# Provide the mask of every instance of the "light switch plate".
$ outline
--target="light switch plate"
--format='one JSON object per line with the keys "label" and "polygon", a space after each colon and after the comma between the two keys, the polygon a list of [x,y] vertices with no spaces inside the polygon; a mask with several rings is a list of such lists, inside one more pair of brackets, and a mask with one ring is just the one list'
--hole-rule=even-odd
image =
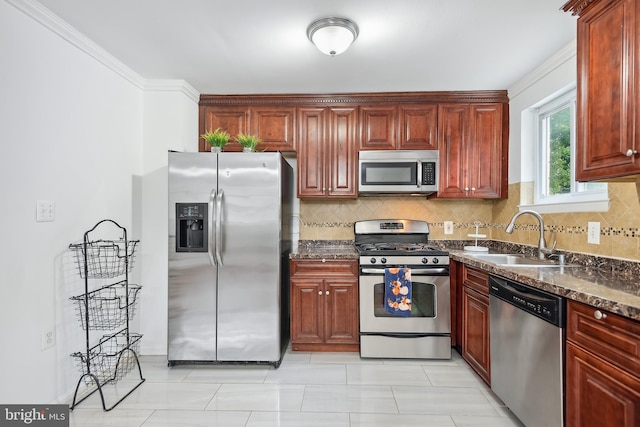
{"label": "light switch plate", "polygon": [[55,205],[54,201],[37,200],[37,204],[36,221],[39,222],[51,222],[55,220]]}
{"label": "light switch plate", "polygon": [[599,245],[600,243],[600,222],[588,222],[588,243],[590,244],[594,244]]}

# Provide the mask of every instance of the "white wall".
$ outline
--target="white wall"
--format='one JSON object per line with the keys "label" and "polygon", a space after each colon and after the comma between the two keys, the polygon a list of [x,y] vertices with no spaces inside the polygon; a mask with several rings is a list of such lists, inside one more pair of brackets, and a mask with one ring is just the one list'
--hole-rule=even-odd
{"label": "white wall", "polygon": [[196,98],[187,96],[179,84],[156,82],[154,92],[146,91],[144,98],[144,176],[142,180],[142,208],[143,216],[141,242],[141,263],[143,292],[140,309],[140,330],[144,335],[142,342],[141,353],[148,354],[166,355],[167,348],[168,230],[168,194],[167,172],[168,150],[183,151],[198,151],[198,107]]}
{"label": "white wall", "polygon": [[527,123],[527,115],[523,118],[523,112],[541,101],[575,82],[577,73],[576,52],[576,45],[574,41],[533,70],[508,90],[510,101],[509,167],[508,183],[529,182],[533,181],[534,173],[534,129],[532,123]]}
{"label": "white wall", "polygon": [[[30,1],[9,0],[0,2],[0,141],[2,149],[0,156],[0,222],[3,226],[0,268],[0,403],[32,403],[69,402],[80,375],[70,354],[84,349],[84,335],[69,297],[83,293],[84,282],[78,275],[67,245],[81,240],[85,231],[104,218],[110,218],[128,228],[129,236],[143,240],[132,278],[144,286],[136,325],[149,336],[148,347],[157,350],[165,345],[166,304],[166,244],[158,243],[166,238],[166,153],[168,149],[195,149],[197,141],[197,94],[185,83],[147,82],[100,49]],[[36,200],[54,200],[56,209],[55,222],[35,222]],[[55,329],[55,346],[43,351],[41,345],[42,332]]]}

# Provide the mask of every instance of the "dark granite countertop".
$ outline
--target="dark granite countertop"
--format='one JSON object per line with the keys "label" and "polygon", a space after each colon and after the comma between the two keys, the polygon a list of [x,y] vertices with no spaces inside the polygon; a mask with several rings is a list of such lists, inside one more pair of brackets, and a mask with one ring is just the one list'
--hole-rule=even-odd
{"label": "dark granite countertop", "polygon": [[[640,320],[640,276],[632,269],[622,272],[616,271],[608,266],[604,268],[590,265],[582,265],[575,267],[516,267],[500,266],[479,260],[473,257],[472,253],[457,249],[450,249],[450,258],[454,260],[486,271],[493,274],[538,288],[546,291],[636,320]],[[491,253],[500,253],[501,251],[492,250]]]}
{"label": "dark granite countertop", "polygon": [[341,241],[337,240],[323,241],[306,240],[298,242],[298,247],[291,252],[290,257],[292,259],[353,259],[357,260],[359,256],[353,241]]}

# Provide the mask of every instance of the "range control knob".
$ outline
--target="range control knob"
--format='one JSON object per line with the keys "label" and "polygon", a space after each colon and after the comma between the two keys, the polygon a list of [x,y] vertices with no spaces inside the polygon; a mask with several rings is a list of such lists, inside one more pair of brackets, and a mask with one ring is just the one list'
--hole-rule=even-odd
{"label": "range control knob", "polygon": [[428,264],[429,262],[428,258],[427,257],[423,257],[425,258],[422,258],[421,262],[424,264]]}
{"label": "range control knob", "polygon": [[370,263],[373,264],[375,264],[377,261],[377,259],[373,257],[370,259]]}
{"label": "range control knob", "polygon": [[434,265],[435,264],[438,264],[440,261],[438,258],[434,257],[432,261]]}
{"label": "range control knob", "polygon": [[387,259],[383,257],[384,258],[380,258],[382,259],[380,260],[382,264],[386,264],[387,263]]}

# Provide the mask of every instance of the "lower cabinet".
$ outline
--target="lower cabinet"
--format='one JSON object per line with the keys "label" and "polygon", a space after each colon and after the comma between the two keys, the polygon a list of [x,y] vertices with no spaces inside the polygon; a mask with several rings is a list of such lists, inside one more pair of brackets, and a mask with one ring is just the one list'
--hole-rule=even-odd
{"label": "lower cabinet", "polygon": [[489,276],[486,272],[467,266],[463,264],[461,278],[461,352],[462,356],[483,380],[490,385],[490,350],[489,327]]}
{"label": "lower cabinet", "polygon": [[292,349],[302,351],[359,351],[358,304],[358,267],[357,260],[292,260],[290,285],[291,295],[291,310],[290,325]]}
{"label": "lower cabinet", "polygon": [[566,426],[630,427],[640,425],[640,323],[570,300],[567,309],[566,384]]}

